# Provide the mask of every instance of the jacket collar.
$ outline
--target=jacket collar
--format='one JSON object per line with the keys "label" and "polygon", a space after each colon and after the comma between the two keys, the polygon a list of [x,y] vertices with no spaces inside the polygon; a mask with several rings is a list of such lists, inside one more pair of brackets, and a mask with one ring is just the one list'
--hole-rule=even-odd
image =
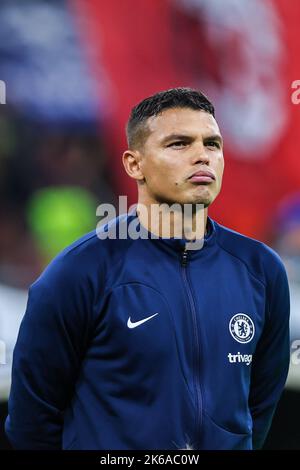
{"label": "jacket collar", "polygon": [[[136,230],[142,234],[141,238],[150,240],[160,245],[164,245],[176,251],[180,252],[184,251],[186,247],[187,241],[186,239],[172,237],[168,238],[159,237],[150,232],[143,226],[142,226],[138,220],[136,227]],[[192,256],[201,251],[205,248],[214,244],[216,237],[216,224],[214,220],[209,217],[207,219],[207,233],[204,238],[203,242],[200,249],[189,250],[192,254]],[[135,209],[134,211],[128,214],[128,221],[129,223],[134,219],[138,217]]]}

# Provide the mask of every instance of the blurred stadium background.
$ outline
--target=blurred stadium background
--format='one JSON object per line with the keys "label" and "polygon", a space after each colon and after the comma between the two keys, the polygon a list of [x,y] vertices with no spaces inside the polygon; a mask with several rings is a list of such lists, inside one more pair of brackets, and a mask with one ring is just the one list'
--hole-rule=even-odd
{"label": "blurred stadium background", "polygon": [[[290,282],[292,306],[291,340],[300,340],[300,164],[299,151],[300,107],[292,103],[292,82],[300,78],[299,37],[300,5],[298,0],[138,0],[0,0],[0,79],[6,83],[6,103],[0,106],[0,354],[6,346],[6,364],[0,364],[0,449],[9,448],[3,430],[10,380],[11,357],[18,329],[26,304],[28,286],[57,252],[97,224],[96,207],[103,202],[117,203],[117,195],[128,195],[128,204],[136,202],[136,187],[126,176],[121,164],[121,153],[125,146],[124,126],[131,107],[142,98],[159,90],[182,85],[200,88],[213,100],[225,142],[226,168],[222,194],[209,212],[219,222],[270,244],[282,255],[287,268]],[[300,449],[300,364],[291,364],[289,378],[265,447],[269,449]],[[294,362],[300,362],[300,353],[294,350]]]}

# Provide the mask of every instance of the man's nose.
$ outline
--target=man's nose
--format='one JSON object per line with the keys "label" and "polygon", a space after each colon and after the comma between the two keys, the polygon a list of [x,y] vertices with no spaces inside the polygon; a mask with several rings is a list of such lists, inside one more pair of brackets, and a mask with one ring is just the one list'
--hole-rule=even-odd
{"label": "man's nose", "polygon": [[203,144],[198,146],[197,147],[194,151],[192,158],[192,164],[200,164],[209,165],[210,161],[208,154],[207,150],[206,152],[206,148]]}

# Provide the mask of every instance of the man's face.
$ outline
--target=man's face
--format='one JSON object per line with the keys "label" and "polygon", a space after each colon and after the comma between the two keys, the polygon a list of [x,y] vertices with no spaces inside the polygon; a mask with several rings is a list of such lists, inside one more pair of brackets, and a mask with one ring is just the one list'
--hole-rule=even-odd
{"label": "man's face", "polygon": [[186,203],[210,205],[220,192],[224,167],[222,140],[219,128],[213,116],[204,111],[187,108],[176,108],[163,111],[160,115],[148,119],[149,135],[140,152],[141,156],[140,167],[143,173],[148,194],[151,199],[159,203]]}

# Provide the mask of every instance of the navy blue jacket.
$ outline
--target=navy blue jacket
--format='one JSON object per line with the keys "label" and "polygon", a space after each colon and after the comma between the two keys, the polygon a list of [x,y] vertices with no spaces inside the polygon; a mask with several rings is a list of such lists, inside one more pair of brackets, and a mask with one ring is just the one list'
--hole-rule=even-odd
{"label": "navy blue jacket", "polygon": [[[182,449],[188,446],[197,449],[249,449],[261,447],[268,431],[275,408],[285,383],[289,364],[289,292],[285,270],[278,256],[264,244],[227,229],[209,219],[211,229],[202,249],[184,251],[184,241],[176,239],[136,239],[99,240],[95,231],[87,235],[63,251],[46,269],[30,289],[27,309],[21,325],[14,353],[11,390],[6,430],[13,447],[23,449]],[[130,222],[135,216],[131,215],[113,220],[109,227]]]}

